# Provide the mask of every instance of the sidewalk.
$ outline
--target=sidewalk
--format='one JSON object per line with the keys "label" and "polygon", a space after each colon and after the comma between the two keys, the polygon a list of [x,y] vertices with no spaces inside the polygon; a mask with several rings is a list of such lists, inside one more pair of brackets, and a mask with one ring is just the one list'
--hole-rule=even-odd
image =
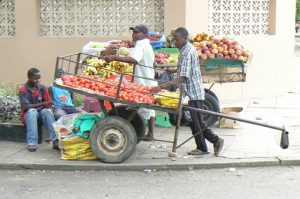
{"label": "sidewalk", "polygon": [[[278,126],[284,125],[289,132],[290,144],[288,150],[284,150],[279,147],[281,131],[275,130],[250,124],[242,123],[239,129],[221,129],[216,126],[213,128],[216,133],[225,140],[224,148],[219,157],[216,157],[211,153],[205,156],[189,156],[185,153],[195,148],[194,140],[193,139],[178,149],[176,158],[167,157],[172,148],[172,144],[159,142],[140,142],[137,147],[133,155],[127,160],[120,164],[108,164],[97,161],[72,161],[60,160],[60,152],[53,150],[50,144],[44,143],[40,145],[38,151],[34,153],[27,152],[26,143],[21,143],[1,141],[0,165],[0,169],[29,169],[52,170],[146,170],[145,171],[177,169],[182,170],[206,168],[220,168],[262,166],[300,165],[300,103],[300,94],[286,93],[288,94],[273,96],[268,96],[257,98],[222,102],[222,107],[241,106],[244,108],[241,117],[264,123],[264,122]],[[156,128],[155,135],[157,139],[173,140],[175,128]],[[191,135],[189,127],[181,127],[179,135],[179,144]],[[213,151],[212,144],[208,143],[209,151]]]}

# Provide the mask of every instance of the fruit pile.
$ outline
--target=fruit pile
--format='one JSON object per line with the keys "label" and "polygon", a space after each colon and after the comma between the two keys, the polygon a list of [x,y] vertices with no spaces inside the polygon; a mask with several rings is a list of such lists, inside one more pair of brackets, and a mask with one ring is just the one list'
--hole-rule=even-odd
{"label": "fruit pile", "polygon": [[104,77],[111,77],[109,76],[116,74],[113,72],[120,73],[133,74],[133,65],[128,63],[121,62],[115,61],[108,63],[103,60],[99,60],[98,58],[90,58],[92,59],[88,59],[83,62],[85,64],[87,64],[87,66],[83,66],[84,68],[83,72],[81,73],[84,75],[96,75],[100,74]]}
{"label": "fruit pile", "polygon": [[150,34],[148,37],[149,40],[152,41],[157,41],[161,39],[162,35],[161,35],[158,33],[152,33],[154,34]]}
{"label": "fruit pile", "polygon": [[155,63],[158,64],[164,64],[177,63],[178,61],[178,54],[174,53],[168,53],[164,52],[160,52],[155,54]]}
{"label": "fruit pile", "polygon": [[[83,88],[91,90],[100,94],[100,95],[104,95],[115,98],[116,97],[119,80],[116,80],[101,78],[97,76],[91,76],[85,77],[83,76],[65,75],[61,77],[64,84],[65,85],[76,88]],[[122,82],[118,98],[131,102],[153,104],[157,105],[159,104],[154,102],[154,96],[150,92],[151,87],[139,84],[129,82],[125,82],[127,83]]]}
{"label": "fruit pile", "polygon": [[200,33],[197,33],[192,39],[193,45],[194,43],[197,44],[194,42],[208,41],[212,41],[216,38],[215,37],[214,35],[210,35],[204,32]]}
{"label": "fruit pile", "polygon": [[[149,91],[154,87],[134,83],[130,82],[122,82],[119,93],[118,98],[130,102],[141,103],[145,103],[155,105],[160,105],[171,108],[177,108],[179,100],[179,93],[167,91],[163,91],[158,94],[154,95]],[[69,86],[75,88],[83,88],[88,89],[97,93],[100,95],[105,95],[116,99],[118,85],[120,84],[119,80],[102,78],[97,76],[82,76],[66,75],[62,75],[61,79],[64,85]]]}
{"label": "fruit pile", "polygon": [[105,47],[107,48],[105,49],[118,49],[122,47],[130,48],[134,47],[134,42],[132,40],[128,40],[129,39],[125,40],[117,40],[109,42],[109,45]]}
{"label": "fruit pile", "polygon": [[179,100],[179,96],[180,96],[179,92],[172,92],[168,91],[164,91],[159,94],[161,95],[156,95],[154,96],[155,100],[153,100],[161,105],[172,108],[177,108],[178,106]]}
{"label": "fruit pile", "polygon": [[200,33],[202,34],[197,34],[193,39],[193,44],[197,49],[199,55],[202,61],[203,60],[217,58],[221,58],[232,59],[241,60],[244,62],[246,62],[249,56],[249,52],[245,48],[232,38],[224,37],[221,39],[216,39],[213,35],[209,35],[205,33]]}

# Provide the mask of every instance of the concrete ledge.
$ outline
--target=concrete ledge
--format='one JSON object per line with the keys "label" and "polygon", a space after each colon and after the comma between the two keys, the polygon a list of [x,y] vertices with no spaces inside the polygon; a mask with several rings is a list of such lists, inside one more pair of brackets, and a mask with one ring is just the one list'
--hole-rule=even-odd
{"label": "concrete ledge", "polygon": [[[5,141],[24,142],[26,142],[26,128],[23,124],[7,123],[0,123],[0,140]],[[39,138],[38,143],[42,143],[44,132],[43,133],[43,128],[42,126],[38,126],[38,136]]]}
{"label": "concrete ledge", "polygon": [[285,166],[299,166],[300,164],[300,156],[298,157],[278,157],[279,162],[280,160],[280,165]]}

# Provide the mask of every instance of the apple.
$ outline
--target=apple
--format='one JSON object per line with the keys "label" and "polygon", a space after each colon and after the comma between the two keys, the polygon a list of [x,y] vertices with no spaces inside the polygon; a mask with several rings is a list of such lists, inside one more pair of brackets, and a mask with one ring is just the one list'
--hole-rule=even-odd
{"label": "apple", "polygon": [[211,51],[212,54],[217,54],[218,52],[219,51],[215,48],[214,47]]}

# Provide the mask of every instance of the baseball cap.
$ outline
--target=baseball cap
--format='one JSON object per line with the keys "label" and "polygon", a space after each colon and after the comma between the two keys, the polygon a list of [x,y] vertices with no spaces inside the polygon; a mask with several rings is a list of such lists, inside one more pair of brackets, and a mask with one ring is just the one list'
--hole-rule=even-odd
{"label": "baseball cap", "polygon": [[136,32],[140,32],[148,35],[148,31],[149,32],[147,27],[145,25],[141,24],[133,27],[130,27],[130,30],[132,30]]}

